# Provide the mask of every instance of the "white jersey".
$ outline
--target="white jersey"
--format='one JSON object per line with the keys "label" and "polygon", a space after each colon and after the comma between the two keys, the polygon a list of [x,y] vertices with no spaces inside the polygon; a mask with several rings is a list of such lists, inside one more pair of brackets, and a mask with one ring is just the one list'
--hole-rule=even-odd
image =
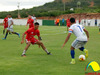
{"label": "white jersey", "polygon": [[33,17],[31,18],[35,21],[33,22],[36,22],[36,17],[31,16]]}
{"label": "white jersey", "polygon": [[9,28],[9,24],[10,26],[11,24],[10,28],[13,28],[13,24],[12,26],[11,23],[12,25],[13,19],[12,18],[8,18],[8,26]]}
{"label": "white jersey", "polygon": [[69,29],[69,33],[73,33],[77,38],[76,40],[83,41],[87,41],[87,37],[83,29],[85,28],[81,25],[77,24],[75,24],[71,25],[71,27]]}

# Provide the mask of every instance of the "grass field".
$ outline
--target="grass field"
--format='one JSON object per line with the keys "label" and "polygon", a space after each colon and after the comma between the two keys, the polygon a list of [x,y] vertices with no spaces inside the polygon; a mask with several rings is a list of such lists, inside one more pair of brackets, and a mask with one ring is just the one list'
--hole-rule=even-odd
{"label": "grass field", "polygon": [[[19,38],[15,35],[8,35],[8,38],[6,40],[2,40],[2,39],[4,36],[3,34],[2,36],[2,31],[3,27],[1,25],[0,28],[0,63],[0,75],[85,75],[85,68],[87,64],[91,61],[95,61],[99,63],[100,65],[100,34],[98,34],[98,27],[86,27],[90,34],[90,39],[88,43],[86,44],[85,49],[86,47],[89,51],[89,55],[88,59],[85,60],[87,61],[81,62],[78,59],[78,58],[80,54],[84,54],[84,53],[78,50],[74,51],[77,53],[75,55],[76,59],[76,63],[75,65],[71,65],[69,64],[71,60],[70,53],[70,46],[72,42],[75,38],[75,37],[73,34],[70,39],[66,45],[63,49],[61,47],[67,35],[67,33],[65,33],[66,29],[66,27],[47,26],[40,26],[39,31],[40,29],[42,39],[43,39],[42,41],[50,52],[53,54],[51,55],[46,55],[46,54],[40,47],[39,49],[37,45],[31,45],[28,51],[27,52],[27,57],[21,57],[22,51],[23,51],[26,44],[25,43],[21,45],[20,42],[21,42],[21,38]],[[14,31],[19,32],[22,36],[22,33],[26,31],[29,28],[25,28],[24,26],[14,26]]]}

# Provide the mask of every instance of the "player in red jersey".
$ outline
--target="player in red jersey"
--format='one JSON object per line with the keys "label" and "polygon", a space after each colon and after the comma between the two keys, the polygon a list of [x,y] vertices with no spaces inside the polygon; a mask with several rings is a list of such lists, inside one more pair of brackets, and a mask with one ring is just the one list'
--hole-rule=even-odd
{"label": "player in red jersey", "polygon": [[[48,51],[44,45],[40,40],[40,33],[38,29],[39,28],[39,24],[40,23],[36,22],[34,27],[30,28],[23,34],[21,44],[25,43],[24,42],[24,38],[26,34],[26,44],[27,44],[22,54],[22,56],[26,56],[26,52],[31,44],[35,45],[34,44],[40,45],[38,46],[40,47],[41,46],[44,51],[49,55],[51,55],[50,51],[49,53]],[[35,35],[39,36],[38,37],[38,39],[34,38]]]}
{"label": "player in red jersey", "polygon": [[4,18],[3,25],[4,25],[3,34],[5,34],[5,29],[8,28],[8,14],[7,17]]}
{"label": "player in red jersey", "polygon": [[68,29],[70,26],[71,25],[69,17],[68,18],[66,21],[67,27],[67,32],[68,30]]}
{"label": "player in red jersey", "polygon": [[31,16],[30,14],[28,17],[27,23],[26,26],[26,28],[29,24],[29,28],[34,27],[34,21]]}

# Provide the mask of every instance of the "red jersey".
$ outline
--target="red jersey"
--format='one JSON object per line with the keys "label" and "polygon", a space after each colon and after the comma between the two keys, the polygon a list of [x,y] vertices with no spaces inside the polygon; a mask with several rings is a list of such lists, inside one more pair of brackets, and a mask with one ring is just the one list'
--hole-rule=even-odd
{"label": "red jersey", "polygon": [[71,25],[70,20],[71,19],[67,19],[66,22],[67,22],[67,26],[70,26]]}
{"label": "red jersey", "polygon": [[8,26],[8,18],[6,16],[4,19],[4,25],[7,26]]}
{"label": "red jersey", "polygon": [[34,39],[34,37],[36,34],[39,38],[40,34],[40,31],[37,29],[36,31],[33,26],[32,28],[30,28],[25,32],[26,36],[26,39],[31,40],[33,37]]}
{"label": "red jersey", "polygon": [[34,23],[33,25],[34,21],[33,19],[28,19],[27,24],[29,24],[29,28],[34,27]]}

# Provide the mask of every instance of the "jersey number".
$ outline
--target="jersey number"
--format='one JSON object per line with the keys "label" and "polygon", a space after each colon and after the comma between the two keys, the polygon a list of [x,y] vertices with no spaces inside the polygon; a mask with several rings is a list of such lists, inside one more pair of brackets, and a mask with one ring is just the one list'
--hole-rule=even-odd
{"label": "jersey number", "polygon": [[77,26],[80,30],[82,33],[82,30],[80,26]]}

